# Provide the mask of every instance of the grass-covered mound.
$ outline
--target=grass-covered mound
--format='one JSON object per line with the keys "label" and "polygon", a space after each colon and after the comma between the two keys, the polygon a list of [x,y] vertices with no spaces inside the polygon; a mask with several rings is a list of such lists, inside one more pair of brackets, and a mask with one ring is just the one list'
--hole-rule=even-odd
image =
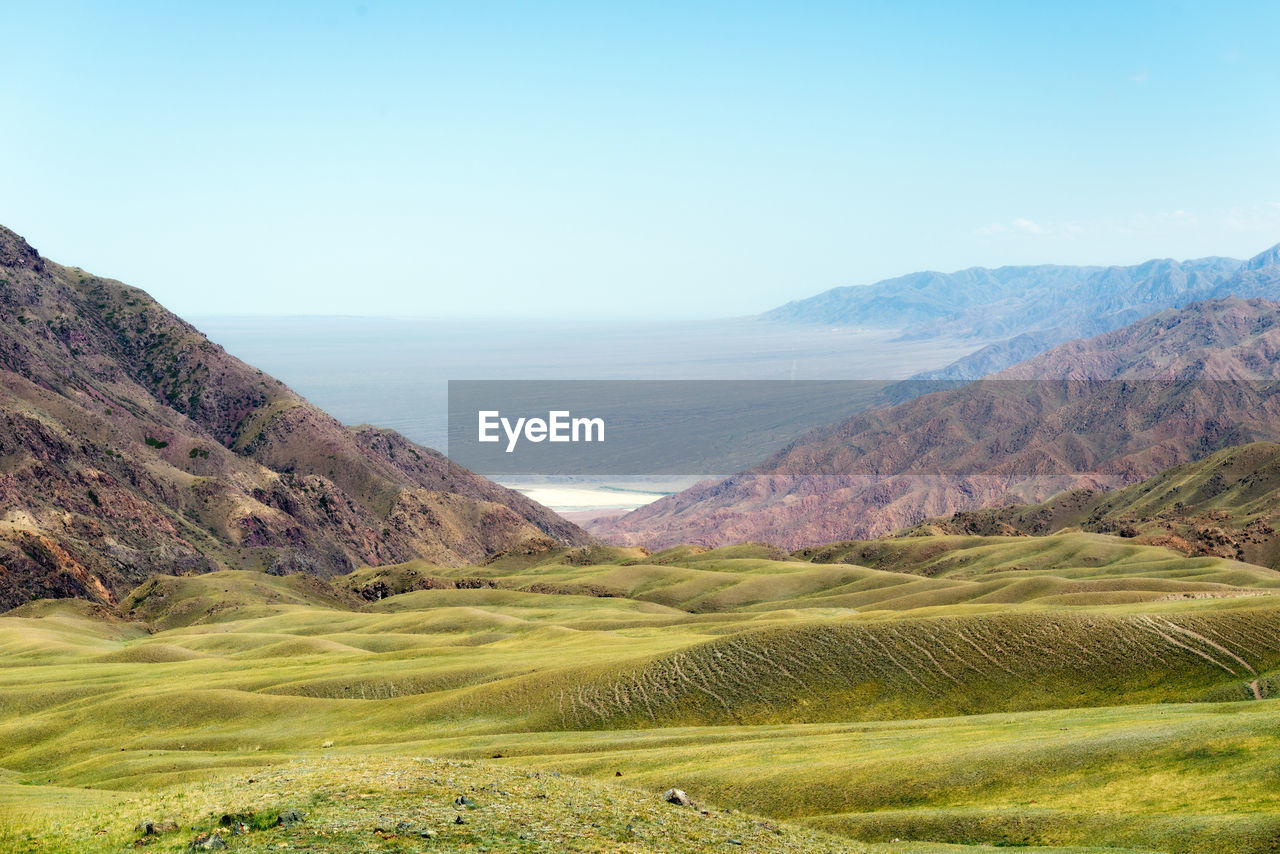
{"label": "grass-covered mound", "polygon": [[1257,442],[1226,448],[1197,461],[1174,467],[1139,483],[1114,491],[1075,490],[1062,493],[1040,504],[1007,506],[963,512],[950,517],[927,520],[909,533],[1031,534],[1039,536],[1067,528],[1122,535],[1137,542],[1169,546],[1189,555],[1224,556],[1273,568],[1280,563],[1280,444]]}
{"label": "grass-covered mound", "polygon": [[190,850],[214,836],[231,852],[324,851],[333,854],[424,851],[581,852],[617,851],[694,854],[731,850],[807,854],[863,851],[861,847],[826,832],[717,808],[679,806],[633,788],[480,762],[419,758],[329,759],[305,760],[205,784],[174,787],[140,797],[80,794],[62,802],[52,789],[26,793],[0,782],[0,816],[10,819],[0,829],[0,847],[7,852],[52,851],[80,854],[142,850],[157,852]]}
{"label": "grass-covered mound", "polygon": [[[493,774],[560,771],[609,783],[619,803],[662,805],[656,796],[673,785],[717,806],[802,823],[907,852],[894,837],[926,845],[998,843],[1198,852],[1269,850],[1278,802],[1272,773],[1280,743],[1280,572],[1219,557],[1192,557],[1127,539],[1075,532],[1046,537],[911,537],[831,546],[810,554],[783,555],[759,546],[646,554],[635,550],[532,548],[463,569],[414,564],[359,571],[334,583],[240,571],[160,579],[136,590],[116,611],[74,602],[35,602],[0,617],[0,788],[13,838],[41,850],[120,850],[137,820],[173,817],[191,834],[216,811],[298,808],[315,817],[305,828],[268,828],[230,840],[235,847],[308,845],[327,851],[311,834],[325,815],[335,845],[520,849],[496,823],[493,837],[369,835],[384,817],[405,813],[395,787],[349,803],[332,795],[347,784],[331,770],[352,762],[352,780],[400,780],[411,756],[495,762]],[[548,821],[536,842],[616,850],[618,822],[539,803]],[[298,783],[266,798],[245,779],[285,781],[283,765],[300,759],[324,765],[291,767]],[[568,805],[594,803],[601,788],[564,791]],[[702,850],[672,847],[638,836],[632,850]],[[156,851],[191,841],[166,835],[143,846]],[[429,811],[401,819],[414,827],[442,817]],[[128,804],[167,798],[141,818]],[[726,847],[733,845],[713,834],[687,843]],[[359,592],[385,584],[381,598]]]}

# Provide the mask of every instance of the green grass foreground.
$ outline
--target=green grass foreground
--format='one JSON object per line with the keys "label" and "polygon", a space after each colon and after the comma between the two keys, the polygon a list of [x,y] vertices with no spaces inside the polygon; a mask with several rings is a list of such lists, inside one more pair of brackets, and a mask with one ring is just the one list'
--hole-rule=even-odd
{"label": "green grass foreground", "polygon": [[[805,561],[762,546],[643,553],[617,549],[535,551],[457,570],[415,564],[358,571],[327,584],[308,577],[232,572],[148,581],[114,612],[78,601],[34,602],[0,618],[0,851],[179,851],[199,835],[245,821],[248,833],[220,832],[230,851],[947,851],[1068,851],[1263,852],[1280,846],[1280,698],[1280,572],[1219,558],[1194,558],[1100,534],[1065,533],[1049,537],[915,537],[833,546]],[[669,806],[658,795],[672,786],[686,790],[701,809]],[[178,829],[144,838],[136,828],[140,821],[173,821]],[[290,808],[307,816],[302,824],[276,827],[275,817]]]}

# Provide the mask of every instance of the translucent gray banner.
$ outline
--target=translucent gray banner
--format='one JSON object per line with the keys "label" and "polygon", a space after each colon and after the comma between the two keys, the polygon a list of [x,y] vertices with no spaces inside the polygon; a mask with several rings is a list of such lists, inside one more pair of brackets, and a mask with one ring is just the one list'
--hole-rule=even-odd
{"label": "translucent gray banner", "polygon": [[1280,440],[1280,384],[1270,381],[1170,380],[986,380],[969,383],[912,381],[449,381],[449,456],[458,463],[485,475],[718,476],[748,470],[793,476],[997,474],[1035,476],[1123,473],[1126,455],[1154,453],[1175,462],[1214,448],[1260,439]]}
{"label": "translucent gray banner", "polygon": [[732,473],[759,463],[787,443],[815,427],[836,422],[885,400],[886,381],[449,381],[449,457],[470,469],[486,475],[716,475]]}

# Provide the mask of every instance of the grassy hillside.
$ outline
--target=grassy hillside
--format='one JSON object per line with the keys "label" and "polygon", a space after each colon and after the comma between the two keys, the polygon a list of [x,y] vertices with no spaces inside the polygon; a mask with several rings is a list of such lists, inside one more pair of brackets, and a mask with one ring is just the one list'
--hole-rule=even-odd
{"label": "grassy hillside", "polygon": [[[642,852],[708,852],[739,846],[762,852],[864,851],[829,833],[724,810],[706,811],[672,805],[629,788],[500,766],[494,763],[417,758],[362,759],[329,757],[310,759],[197,787],[185,787],[139,797],[73,792],[42,822],[0,832],[6,852],[51,847],[68,852],[122,851],[144,846],[151,851],[186,851],[191,840],[214,834],[235,851],[393,852],[458,849],[539,852],[624,850]],[[18,810],[40,801],[25,796],[20,787],[0,782],[0,810]],[[174,829],[145,836],[137,824],[150,820],[155,826],[170,820]],[[67,832],[67,820],[82,820],[88,815],[90,831]]]}
{"label": "grassy hillside", "polygon": [[1081,490],[1066,492],[1038,505],[1017,505],[966,512],[924,522],[907,533],[1044,534],[1070,527],[1121,535],[1142,543],[1165,545],[1187,554],[1221,556],[1276,568],[1280,560],[1280,444],[1259,442],[1223,450],[1197,462],[1175,467],[1142,482],[1120,490],[1104,492]]}
{"label": "grassy hillside", "polygon": [[[529,547],[468,568],[415,563],[357,571],[333,583],[239,571],[153,580],[134,591],[116,611],[72,600],[33,602],[0,617],[0,824],[0,846],[35,851],[125,851],[138,820],[173,817],[183,828],[144,847],[178,851],[222,813],[298,809],[311,816],[303,828],[268,828],[228,839],[236,851],[331,846],[322,850],[596,850],[724,850],[732,837],[754,850],[950,850],[943,845],[1033,845],[1045,850],[1265,851],[1279,832],[1273,771],[1280,698],[1280,572],[1097,534],[1065,533],[1049,537],[918,537],[840,544],[793,556],[762,546],[644,552],[603,548]],[[675,785],[712,807],[710,817],[664,804],[657,795]],[[453,799],[471,790],[480,806],[455,826]],[[439,834],[430,839],[393,830],[398,821]],[[824,835],[760,821],[804,823]]]}

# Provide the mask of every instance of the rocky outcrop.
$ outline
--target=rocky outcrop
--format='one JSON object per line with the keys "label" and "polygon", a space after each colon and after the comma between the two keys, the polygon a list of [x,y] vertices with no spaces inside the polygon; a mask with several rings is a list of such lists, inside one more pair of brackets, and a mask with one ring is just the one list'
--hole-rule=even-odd
{"label": "rocky outcrop", "polygon": [[347,428],[271,377],[236,359],[140,290],[43,259],[23,238],[0,227],[0,609],[40,596],[74,596],[109,602],[154,574],[180,574],[235,567],[331,576],[359,566],[424,558],[445,566],[478,562],[530,539],[551,537],[568,546],[591,542],[586,533],[523,496],[498,486],[387,430]]}

